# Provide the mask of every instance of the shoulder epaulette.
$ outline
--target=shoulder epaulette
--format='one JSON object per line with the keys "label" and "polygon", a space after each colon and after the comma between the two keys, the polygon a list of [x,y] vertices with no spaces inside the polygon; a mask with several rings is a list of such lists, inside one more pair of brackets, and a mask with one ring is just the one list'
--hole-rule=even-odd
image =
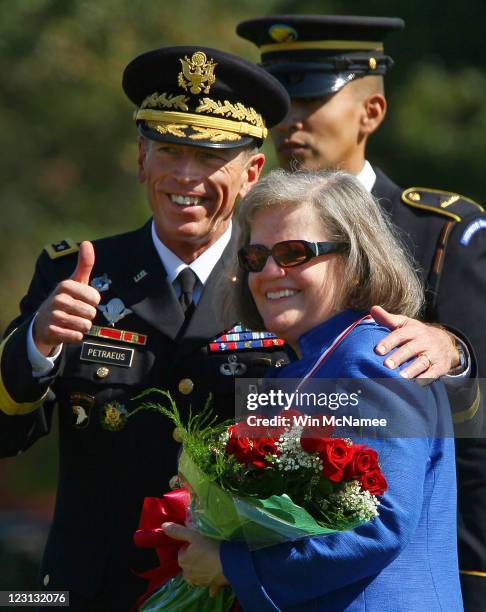
{"label": "shoulder epaulette", "polygon": [[67,238],[58,242],[49,244],[44,247],[46,251],[51,259],[56,259],[79,251],[79,248],[76,242],[69,238]]}
{"label": "shoulder epaulette", "polygon": [[413,187],[405,190],[402,194],[402,201],[406,204],[412,207],[429,211],[452,219],[459,222],[465,217],[473,213],[477,213],[484,212],[484,208],[471,199],[456,193],[427,188]]}

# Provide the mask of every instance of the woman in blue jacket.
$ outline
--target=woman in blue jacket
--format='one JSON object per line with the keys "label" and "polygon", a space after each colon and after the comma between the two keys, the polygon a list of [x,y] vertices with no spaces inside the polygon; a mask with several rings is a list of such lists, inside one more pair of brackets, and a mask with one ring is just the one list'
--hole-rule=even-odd
{"label": "woman in blue jacket", "polygon": [[254,329],[266,329],[284,338],[300,358],[274,374],[276,378],[300,379],[304,385],[314,379],[340,379],[361,378],[365,382],[361,414],[385,417],[390,428],[387,436],[364,441],[378,451],[388,488],[381,500],[378,517],[355,530],[322,537],[314,537],[253,551],[240,542],[216,543],[196,535],[181,560],[185,578],[194,584],[208,584],[213,591],[229,581],[243,609],[248,612],[281,610],[430,612],[462,610],[456,551],[456,495],[454,449],[447,397],[439,381],[425,387],[403,379],[398,371],[385,368],[373,348],[389,331],[375,323],[368,313],[374,303],[394,313],[415,316],[423,299],[420,284],[407,258],[371,196],[360,185],[355,178],[345,173],[293,173],[275,171],[258,184],[239,206],[238,219],[241,231],[239,240],[240,286],[239,306],[242,320]]}

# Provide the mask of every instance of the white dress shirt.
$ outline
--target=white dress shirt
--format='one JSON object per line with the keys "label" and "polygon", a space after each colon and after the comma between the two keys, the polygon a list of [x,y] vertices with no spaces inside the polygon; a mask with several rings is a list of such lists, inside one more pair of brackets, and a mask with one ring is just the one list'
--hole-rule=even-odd
{"label": "white dress shirt", "polygon": [[[169,282],[174,283],[177,277],[182,270],[187,267],[191,268],[196,275],[198,280],[193,293],[193,301],[197,305],[199,301],[203,288],[214,267],[221,257],[223,252],[231,239],[232,226],[230,221],[229,227],[222,236],[196,259],[188,265],[163,244],[157,235],[154,222],[152,222],[152,238],[157,252],[166,271]],[[180,297],[181,289],[177,282],[174,286],[177,296]]]}
{"label": "white dress shirt", "polygon": [[367,191],[371,192],[373,188],[376,181],[376,175],[370,163],[366,159],[364,165],[360,172],[355,177],[360,181]]}

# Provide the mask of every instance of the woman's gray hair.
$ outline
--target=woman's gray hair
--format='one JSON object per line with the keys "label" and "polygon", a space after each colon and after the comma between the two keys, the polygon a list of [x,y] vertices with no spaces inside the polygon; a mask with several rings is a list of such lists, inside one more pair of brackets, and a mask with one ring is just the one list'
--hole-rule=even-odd
{"label": "woman's gray hair", "polygon": [[[237,250],[249,244],[253,220],[257,211],[278,207],[309,207],[317,213],[328,240],[347,243],[348,251],[335,256],[343,258],[344,270],[339,308],[367,311],[374,305],[380,305],[391,313],[412,316],[417,315],[423,303],[423,289],[417,274],[413,269],[411,257],[406,252],[390,222],[381,214],[379,204],[354,176],[344,172],[288,172],[280,169],[272,172],[260,181],[238,205],[235,219],[239,227]],[[253,329],[264,329],[263,322],[258,312],[248,287],[248,274],[236,265],[233,274],[237,290],[229,298],[228,306],[237,311],[239,320]]]}

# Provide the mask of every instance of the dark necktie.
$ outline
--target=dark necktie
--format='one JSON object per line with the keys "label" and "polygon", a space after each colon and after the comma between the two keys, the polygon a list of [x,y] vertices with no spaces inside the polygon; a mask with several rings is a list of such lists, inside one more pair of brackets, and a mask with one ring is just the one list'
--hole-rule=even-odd
{"label": "dark necktie", "polygon": [[181,289],[181,293],[179,299],[182,309],[186,317],[190,315],[194,306],[193,303],[193,292],[198,279],[195,273],[190,267],[185,267],[179,274],[176,279],[178,282]]}

